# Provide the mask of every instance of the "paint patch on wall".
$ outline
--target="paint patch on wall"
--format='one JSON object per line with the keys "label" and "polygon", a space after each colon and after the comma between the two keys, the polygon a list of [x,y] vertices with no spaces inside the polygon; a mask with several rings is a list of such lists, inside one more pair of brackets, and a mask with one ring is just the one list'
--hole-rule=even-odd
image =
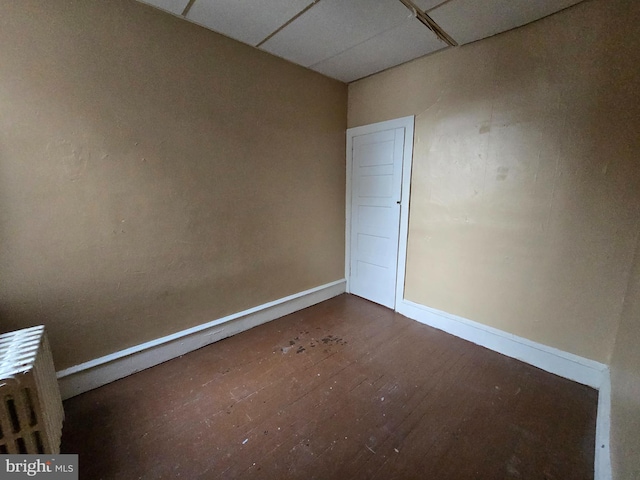
{"label": "paint patch on wall", "polygon": [[479,130],[479,134],[485,134],[490,132],[491,130],[491,126],[489,125],[482,125]]}
{"label": "paint patch on wall", "polygon": [[497,171],[496,180],[499,181],[505,181],[508,176],[509,169],[508,167],[500,166],[502,167],[498,167]]}

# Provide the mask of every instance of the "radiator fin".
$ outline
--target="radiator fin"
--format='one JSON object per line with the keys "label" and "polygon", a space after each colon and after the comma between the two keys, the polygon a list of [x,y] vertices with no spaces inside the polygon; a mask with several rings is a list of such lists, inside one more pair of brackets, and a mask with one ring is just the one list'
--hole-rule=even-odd
{"label": "radiator fin", "polygon": [[54,454],[59,453],[64,413],[50,348],[43,325],[0,335],[0,454]]}

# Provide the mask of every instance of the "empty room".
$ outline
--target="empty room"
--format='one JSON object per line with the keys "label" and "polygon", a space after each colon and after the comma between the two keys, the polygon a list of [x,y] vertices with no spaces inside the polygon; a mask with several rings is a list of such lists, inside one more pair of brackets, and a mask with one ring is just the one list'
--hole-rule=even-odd
{"label": "empty room", "polygon": [[640,2],[632,0],[6,0],[0,8],[0,478],[38,478],[55,468],[61,479],[550,479],[640,480]]}

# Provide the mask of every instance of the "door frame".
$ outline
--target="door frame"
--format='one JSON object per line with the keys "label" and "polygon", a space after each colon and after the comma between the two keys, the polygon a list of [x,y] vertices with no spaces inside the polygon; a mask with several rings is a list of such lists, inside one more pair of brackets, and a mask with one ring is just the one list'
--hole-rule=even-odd
{"label": "door frame", "polygon": [[351,222],[352,216],[351,195],[353,159],[353,137],[398,128],[404,128],[404,142],[402,168],[399,235],[398,240],[397,265],[395,288],[394,310],[398,311],[398,305],[404,298],[404,289],[406,269],[406,261],[408,233],[411,176],[413,153],[414,129],[415,115],[395,119],[347,129],[346,156],[346,217],[345,240],[345,266],[346,292],[351,293],[350,285],[351,241]]}

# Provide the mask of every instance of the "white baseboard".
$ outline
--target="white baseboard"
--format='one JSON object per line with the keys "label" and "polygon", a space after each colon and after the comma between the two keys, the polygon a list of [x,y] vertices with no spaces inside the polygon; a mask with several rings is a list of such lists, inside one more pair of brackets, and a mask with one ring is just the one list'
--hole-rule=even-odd
{"label": "white baseboard", "polygon": [[599,389],[605,378],[607,365],[551,347],[460,317],[406,300],[401,300],[397,306],[398,313],[428,325],[510,357],[517,359],[546,371],[594,388]]}
{"label": "white baseboard", "polygon": [[596,429],[595,462],[594,461],[595,480],[611,480],[612,476],[609,445],[611,398],[611,390],[609,368],[604,364],[526,339],[479,323],[406,300],[401,300],[395,308],[400,314],[507,356],[517,359],[551,373],[594,388],[599,390]]}
{"label": "white baseboard", "polygon": [[114,353],[57,372],[62,398],[66,399],[159,364],[233,335],[329,299],[345,292],[346,281],[343,279],[304,291],[234,314]]}
{"label": "white baseboard", "polygon": [[599,390],[596,429],[595,471],[595,480],[612,480],[612,468],[610,452],[611,408],[611,391],[610,372],[608,368],[604,374],[604,378]]}

